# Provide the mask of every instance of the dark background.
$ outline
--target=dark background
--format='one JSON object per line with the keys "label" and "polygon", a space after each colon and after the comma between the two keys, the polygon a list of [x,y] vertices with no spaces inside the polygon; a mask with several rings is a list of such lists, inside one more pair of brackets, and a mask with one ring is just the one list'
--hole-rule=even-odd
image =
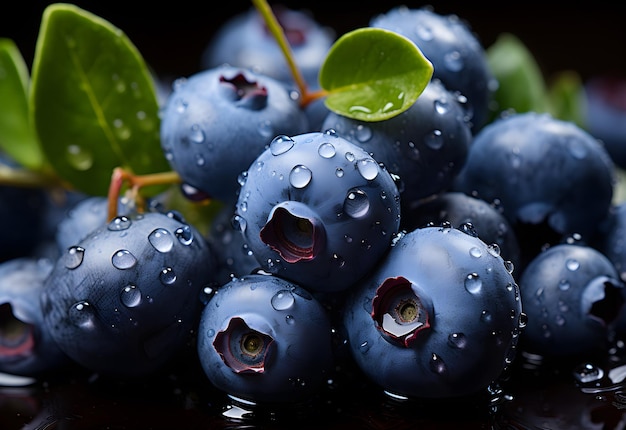
{"label": "dark background", "polygon": [[[393,6],[404,5],[411,7],[432,6],[436,12],[443,14],[455,14],[467,22],[485,47],[490,46],[501,32],[516,33],[533,53],[547,78],[564,69],[576,69],[584,80],[598,74],[611,74],[626,75],[626,5],[619,1],[606,4],[599,2],[559,3],[543,2],[542,6],[527,2],[501,2],[481,5],[478,1],[457,1],[407,2],[398,1],[356,2],[278,1],[269,1],[270,5],[281,4],[298,9],[308,9],[321,24],[334,28],[337,35],[368,24],[370,18],[376,14],[386,12]],[[217,28],[226,18],[253,6],[250,1],[236,0],[223,2],[179,0],[159,2],[102,1],[76,1],[75,4],[106,19],[124,31],[136,45],[148,63],[161,75],[171,77],[189,76],[199,70],[201,53]],[[4,3],[0,15],[0,37],[7,37],[16,41],[27,63],[31,64],[42,12],[49,1],[18,0]]]}

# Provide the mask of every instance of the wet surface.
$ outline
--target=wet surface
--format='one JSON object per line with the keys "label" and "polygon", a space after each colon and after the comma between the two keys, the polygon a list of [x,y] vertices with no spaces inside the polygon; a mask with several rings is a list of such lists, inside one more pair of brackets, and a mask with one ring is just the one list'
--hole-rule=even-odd
{"label": "wet surface", "polygon": [[591,361],[555,366],[531,355],[522,355],[500,384],[474,396],[449,399],[400,399],[391,396],[367,382],[348,362],[339,374],[342,380],[334,380],[308,404],[252,405],[230,397],[212,387],[188,356],[157,375],[140,379],[111,379],[79,370],[16,386],[0,386],[0,426],[1,430],[62,429],[114,429],[123,430],[184,428],[189,429],[389,429],[507,429],[526,430],[549,429],[622,429],[626,427],[626,384],[626,360],[613,356],[600,365]]}

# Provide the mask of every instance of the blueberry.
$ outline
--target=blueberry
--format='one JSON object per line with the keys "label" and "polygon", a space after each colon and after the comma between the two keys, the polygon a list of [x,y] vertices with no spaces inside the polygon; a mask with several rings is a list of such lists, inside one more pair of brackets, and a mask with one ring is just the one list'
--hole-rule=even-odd
{"label": "blueberry", "polygon": [[231,396],[260,404],[307,401],[320,392],[331,374],[333,361],[330,321],[325,309],[309,292],[297,285],[272,275],[252,274],[240,278],[236,278],[219,288],[203,309],[198,331],[198,353],[203,370],[213,385]]}
{"label": "blueberry", "polygon": [[613,196],[614,180],[614,166],[605,148],[591,135],[573,123],[555,118],[547,114],[528,112],[502,117],[483,128],[474,138],[466,162],[455,180],[454,189],[498,205],[515,230],[519,239],[524,265],[537,254],[545,244],[555,244],[570,236],[577,235],[584,241],[590,240],[608,215]]}
{"label": "blueberry", "polygon": [[586,129],[594,136],[602,141],[616,165],[622,168],[626,168],[626,105],[626,79],[610,76],[595,76],[584,84],[585,107],[584,114]]}
{"label": "blueberry", "polygon": [[177,80],[162,112],[161,132],[161,145],[167,159],[186,184],[206,194],[211,198],[231,203],[236,199],[236,193],[239,188],[238,177],[264,149],[271,139],[279,134],[297,134],[309,131],[308,119],[299,104],[297,94],[280,81],[242,68],[223,66],[196,73],[190,77]]}
{"label": "blueberry", "polygon": [[388,249],[400,223],[400,198],[394,179],[379,163],[360,147],[334,133],[312,132],[291,137],[278,136],[247,170],[240,192],[234,220],[243,234],[250,249],[264,270],[288,279],[314,291],[333,292],[345,290],[372,267]]}
{"label": "blueberry", "polygon": [[44,319],[55,341],[66,354],[87,369],[113,375],[128,376],[141,376],[157,370],[176,354],[190,338],[199,318],[201,293],[205,285],[211,282],[215,263],[210,249],[201,235],[191,226],[174,213],[150,212],[128,217],[119,216],[70,248],[59,258],[45,284],[41,299]]}
{"label": "blueberry", "polygon": [[[233,16],[223,23],[211,39],[202,56],[202,67],[209,69],[226,64],[258,71],[263,74],[288,83],[293,83],[293,77],[280,47],[267,27],[265,21],[256,8],[250,9]],[[317,80],[319,69],[335,39],[335,34],[333,30],[318,23],[308,11],[277,5],[273,11],[284,32],[298,68],[306,82],[317,89],[319,85]]]}
{"label": "blueberry", "polygon": [[508,220],[503,215],[497,207],[481,199],[458,192],[451,191],[440,194],[433,198],[407,209],[402,212],[401,223],[401,229],[408,231],[431,224],[437,226],[447,223],[456,228],[471,224],[479,238],[488,244],[494,244],[499,247],[503,258],[513,263],[514,267],[519,267],[520,259],[520,246],[516,235]]}
{"label": "blueberry", "polygon": [[484,48],[467,22],[454,15],[442,15],[427,7],[411,8],[404,6],[396,6],[386,13],[375,16],[370,20],[370,26],[390,30],[403,35],[413,41],[433,65],[433,78],[441,80],[450,91],[457,91],[467,99],[467,109],[472,118],[474,130],[478,130],[486,124],[490,116],[490,105],[496,85],[488,63]]}
{"label": "blueberry", "polygon": [[43,313],[40,304],[40,296],[43,290],[45,280],[52,270],[53,262],[49,260],[29,257],[20,257],[0,263],[0,371],[14,375],[38,377],[66,367],[72,363],[57,345],[44,321]]}
{"label": "blueberry", "polygon": [[615,323],[624,306],[626,296],[623,284],[615,267],[607,257],[596,249],[586,245],[565,243],[553,246],[538,254],[529,264],[519,279],[519,284],[524,310],[528,317],[528,323],[522,335],[523,349],[546,357],[577,358],[607,353],[615,327]]}
{"label": "blueberry", "polygon": [[353,357],[366,376],[393,396],[432,398],[456,397],[478,393],[497,381],[515,358],[519,333],[524,323],[519,290],[509,265],[498,253],[498,248],[486,244],[477,237],[455,228],[437,227],[423,227],[401,235],[375,271],[359,281],[346,302],[344,320]]}
{"label": "blueberry", "polygon": [[370,152],[377,161],[382,162],[391,173],[399,176],[402,204],[404,208],[448,189],[465,161],[472,138],[472,134],[465,112],[456,95],[447,90],[439,80],[432,80],[412,106],[401,114],[388,120],[370,123],[356,120],[330,112],[323,123],[323,130],[333,129],[340,135]]}
{"label": "blueberry", "polygon": [[217,266],[215,278],[218,284],[224,284],[235,278],[250,274],[257,270],[260,265],[247,244],[243,235],[240,230],[234,228],[232,221],[234,214],[234,207],[228,205],[223,207],[217,215],[212,219],[210,229],[206,237],[215,254],[217,262]]}

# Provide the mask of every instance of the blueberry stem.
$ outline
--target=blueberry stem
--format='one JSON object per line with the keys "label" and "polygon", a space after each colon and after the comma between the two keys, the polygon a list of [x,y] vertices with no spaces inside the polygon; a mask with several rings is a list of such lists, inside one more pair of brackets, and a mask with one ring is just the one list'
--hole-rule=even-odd
{"label": "blueberry stem", "polygon": [[139,208],[143,207],[145,202],[139,191],[143,186],[164,185],[180,183],[181,179],[176,171],[172,171],[143,175],[136,175],[128,171],[121,167],[118,167],[113,170],[108,192],[108,215],[107,219],[110,221],[116,217],[118,212],[118,203],[122,188],[126,182],[129,184],[131,191],[133,197],[137,203]]}
{"label": "blueberry stem", "polygon": [[289,43],[283,30],[271,8],[266,0],[252,0],[252,2],[265,21],[268,28],[276,40],[287,61],[289,68],[301,94],[301,99],[300,103],[303,108],[316,99],[327,96],[327,92],[323,89],[316,91],[310,91],[296,63]]}

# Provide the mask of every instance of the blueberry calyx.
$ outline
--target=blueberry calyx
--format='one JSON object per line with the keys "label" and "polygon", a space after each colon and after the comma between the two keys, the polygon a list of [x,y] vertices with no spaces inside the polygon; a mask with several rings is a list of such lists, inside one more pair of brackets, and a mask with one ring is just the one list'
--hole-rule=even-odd
{"label": "blueberry calyx", "polygon": [[226,365],[236,373],[263,373],[267,362],[274,347],[274,339],[270,336],[254,329],[250,328],[243,318],[239,317],[234,317],[230,319],[227,328],[216,335],[213,346]]}
{"label": "blueberry calyx", "polygon": [[219,80],[223,87],[228,89],[228,94],[234,96],[234,100],[238,101],[241,106],[247,107],[252,110],[260,110],[266,107],[268,99],[268,92],[266,87],[260,85],[255,81],[250,81],[241,73],[237,73],[233,78],[227,78],[222,75]]}
{"label": "blueberry calyx", "polygon": [[586,312],[592,320],[599,322],[603,326],[610,326],[618,317],[625,302],[620,287],[615,284],[615,282],[605,277],[598,277],[590,282],[583,293],[583,297],[582,304],[587,307]]}
{"label": "blueberry calyx", "polygon": [[372,302],[372,310],[371,315],[385,339],[408,348],[414,342],[421,331],[426,330],[431,326],[430,321],[431,315],[434,315],[431,302],[422,294],[417,294],[413,284],[405,278],[400,276],[386,279],[376,290],[376,295]]}
{"label": "blueberry calyx", "polygon": [[296,263],[302,260],[312,260],[319,254],[326,241],[326,234],[322,221],[305,205],[299,202],[287,201],[274,206],[268,217],[268,221],[260,232],[260,239],[273,249],[288,263]]}
{"label": "blueberry calyx", "polygon": [[33,351],[35,347],[34,330],[32,325],[24,322],[17,318],[13,312],[13,308],[10,303],[5,303],[0,306],[0,356],[5,357],[14,357],[30,355]]}

